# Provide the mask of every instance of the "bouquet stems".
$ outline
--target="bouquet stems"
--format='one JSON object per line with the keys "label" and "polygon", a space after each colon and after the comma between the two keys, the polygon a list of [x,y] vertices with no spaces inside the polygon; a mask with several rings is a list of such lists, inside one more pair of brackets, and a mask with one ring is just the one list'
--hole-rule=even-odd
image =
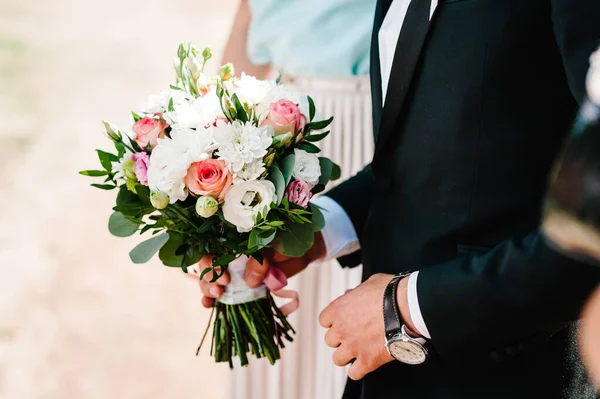
{"label": "bouquet stems", "polygon": [[[284,339],[293,342],[292,334],[296,332],[275,304],[271,294],[268,291],[266,297],[242,304],[230,305],[219,302],[215,304],[211,318],[216,314],[214,323],[211,350],[211,356],[215,357],[216,362],[228,362],[230,367],[233,368],[233,357],[239,357],[241,366],[249,365],[248,352],[258,358],[266,357],[272,365],[280,358],[280,348],[285,348]],[[199,351],[207,334],[205,334],[199,347]]]}

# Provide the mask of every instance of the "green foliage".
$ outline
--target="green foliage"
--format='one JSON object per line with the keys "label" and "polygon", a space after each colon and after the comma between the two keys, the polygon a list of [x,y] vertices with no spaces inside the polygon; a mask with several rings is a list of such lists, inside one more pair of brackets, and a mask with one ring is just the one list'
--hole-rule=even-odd
{"label": "green foliage", "polygon": [[159,253],[159,258],[164,265],[171,267],[180,267],[181,263],[183,259],[183,254],[178,254],[177,252],[179,248],[183,245],[185,241],[185,237],[181,234],[169,232],[169,238],[167,242],[160,248]]}
{"label": "green foliage", "polygon": [[275,187],[277,196],[277,205],[280,204],[284,196],[286,188],[286,185],[284,176],[278,167],[274,165],[271,169],[267,179],[273,183]]}
{"label": "green foliage", "polygon": [[316,122],[312,122],[307,125],[307,128],[311,130],[320,130],[324,129],[329,126],[332,122],[333,121],[333,117],[330,118],[326,120]]}
{"label": "green foliage", "polygon": [[278,252],[287,256],[296,257],[303,256],[312,246],[314,242],[314,234],[312,226],[308,223],[303,224],[290,222],[292,223],[286,223],[286,230],[279,230],[275,239],[273,242],[273,248]]}
{"label": "green foliage", "polygon": [[110,216],[108,226],[109,230],[114,236],[121,237],[128,237],[132,235],[137,231],[139,227],[139,223],[136,223],[131,220],[127,218],[123,214],[119,212],[115,212]]}
{"label": "green foliage", "polygon": [[322,230],[325,226],[325,219],[322,213],[320,208],[316,205],[310,202],[309,206],[312,214],[312,219],[311,217],[313,231],[318,231]]}
{"label": "green foliage", "polygon": [[320,152],[320,149],[315,145],[307,141],[303,140],[296,146],[296,148],[301,149],[309,153],[311,153],[315,154]]}
{"label": "green foliage", "polygon": [[314,118],[316,111],[315,105],[313,99],[309,96],[307,96],[307,98],[309,106],[309,122],[312,122]]}
{"label": "green foliage", "polygon": [[132,262],[138,264],[142,264],[148,262],[164,245],[169,239],[169,233],[163,233],[153,237],[137,245],[130,253],[130,258]]}
{"label": "green foliage", "polygon": [[310,134],[304,137],[303,140],[311,142],[318,142],[322,140],[329,135],[330,131],[327,131],[322,133],[316,134]]}
{"label": "green foliage", "polygon": [[109,172],[105,170],[86,170],[78,172],[82,175],[92,177],[96,177],[105,176],[109,174]]}
{"label": "green foliage", "polygon": [[286,188],[289,183],[290,183],[292,176],[295,163],[295,156],[294,154],[290,154],[279,163],[279,168],[283,175]]}

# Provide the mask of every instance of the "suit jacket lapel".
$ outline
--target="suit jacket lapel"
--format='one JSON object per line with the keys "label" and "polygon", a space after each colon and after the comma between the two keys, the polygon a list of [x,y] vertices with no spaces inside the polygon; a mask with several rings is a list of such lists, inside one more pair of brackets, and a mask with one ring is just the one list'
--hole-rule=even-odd
{"label": "suit jacket lapel", "polygon": [[386,14],[390,7],[392,0],[378,0],[375,12],[374,26],[372,34],[370,61],[370,74],[373,114],[373,131],[376,138],[378,136],[383,108],[382,97],[382,90],[379,48],[379,42],[378,38],[380,29]]}
{"label": "suit jacket lapel", "polygon": [[[394,56],[392,69],[387,91],[385,103],[381,117],[380,125],[378,131],[375,155],[381,152],[390,136],[399,117],[406,104],[406,100],[415,71],[426,40],[427,34],[436,14],[416,32],[412,35],[412,40],[416,40],[415,45],[410,48],[413,50],[408,53],[404,51],[398,51],[398,48],[406,48],[403,43],[404,37],[404,28],[403,26]],[[381,93],[381,87],[378,92]]]}

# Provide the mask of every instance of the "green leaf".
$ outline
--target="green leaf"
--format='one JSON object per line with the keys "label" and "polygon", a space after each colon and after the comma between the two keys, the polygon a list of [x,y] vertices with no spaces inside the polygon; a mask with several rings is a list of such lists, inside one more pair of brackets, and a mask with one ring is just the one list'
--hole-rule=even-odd
{"label": "green leaf", "polygon": [[267,178],[267,180],[271,181],[274,185],[276,190],[277,198],[277,205],[280,204],[284,196],[286,188],[286,184],[284,176],[280,170],[277,166],[273,165]]}
{"label": "green leaf", "polygon": [[194,245],[189,247],[184,256],[183,261],[186,266],[190,266],[194,264],[199,262],[201,260],[205,253],[203,248],[201,249],[198,245]]}
{"label": "green leaf", "polygon": [[136,122],[144,118],[141,117],[141,116],[136,113],[132,111],[132,113],[131,113],[134,120]]}
{"label": "green leaf", "polygon": [[237,255],[231,254],[227,254],[225,255],[221,255],[223,256],[213,258],[212,266],[215,267],[219,266],[223,267],[227,266],[237,258]]}
{"label": "green leaf", "polygon": [[309,105],[309,121],[312,122],[314,118],[315,114],[316,111],[315,106],[313,99],[309,96],[307,96],[308,101]]}
{"label": "green leaf", "polygon": [[331,124],[334,118],[332,117],[330,118],[322,121],[314,122],[309,123],[307,126],[310,130],[320,130],[324,129]]}
{"label": "green leaf", "polygon": [[140,201],[137,195],[129,190],[125,185],[123,187],[122,185],[117,196],[116,203],[118,205],[131,204],[140,203]]}
{"label": "green leaf", "polygon": [[115,155],[101,150],[96,150],[100,161],[103,167],[108,171],[112,171],[112,162],[118,162],[119,158]]}
{"label": "green leaf", "polygon": [[296,147],[296,148],[301,149],[307,152],[307,153],[311,153],[315,154],[320,152],[321,150],[315,145],[309,142],[302,140]]}
{"label": "green leaf", "polygon": [[170,112],[174,112],[174,107],[173,98],[171,97],[168,104],[168,111]]}
{"label": "green leaf", "polygon": [[309,134],[302,139],[310,142],[317,142],[322,140],[329,135],[330,131],[325,131],[327,132],[316,134]]}
{"label": "green leaf", "polygon": [[206,219],[196,230],[197,233],[201,234],[206,232],[211,229],[214,224],[215,224],[214,220],[209,218],[210,219]]}
{"label": "green leaf", "polygon": [[135,185],[135,187],[136,192],[139,199],[142,203],[148,206],[152,206],[150,198],[150,189],[146,186],[139,184]]}
{"label": "green leaf", "polygon": [[245,123],[249,121],[249,118],[245,109],[241,103],[236,93],[231,96],[231,99],[234,105],[236,110],[237,118],[238,119]]}
{"label": "green leaf", "polygon": [[117,186],[108,184],[91,184],[92,187],[98,188],[104,190],[112,190],[116,188],[117,188]]}
{"label": "green leaf", "polygon": [[109,174],[109,172],[105,170],[83,170],[85,171],[80,171],[79,174],[86,176],[92,177],[96,177],[105,176]]}
{"label": "green leaf", "polygon": [[340,166],[334,163],[333,163],[331,175],[330,180],[336,180],[340,178],[341,176],[341,170]]}
{"label": "green leaf", "polygon": [[110,216],[109,221],[108,227],[110,232],[115,236],[120,237],[128,237],[132,235],[137,231],[139,227],[139,223],[135,223],[127,218],[122,213],[116,212]]}
{"label": "green leaf", "polygon": [[155,211],[155,207],[145,205],[141,203],[132,203],[130,204],[124,204],[118,205],[113,208],[113,211],[121,213],[126,216],[131,216],[140,217],[144,215],[149,214]]}
{"label": "green leaf", "polygon": [[315,205],[311,202],[309,205],[312,213],[312,227],[314,232],[322,230],[325,226],[325,219],[319,207]]}
{"label": "green leaf", "polygon": [[312,246],[314,242],[314,232],[311,224],[286,223],[286,230],[279,230],[272,244],[273,248],[278,252],[284,255],[292,257],[299,257],[304,255]]}
{"label": "green leaf", "polygon": [[184,245],[185,240],[183,235],[172,232],[168,232],[169,239],[160,249],[159,253],[159,257],[162,262],[165,266],[174,267],[180,267],[183,256],[177,254],[180,247]]}
{"label": "green leaf", "polygon": [[285,158],[279,163],[279,167],[281,172],[283,175],[285,183],[286,188],[287,186],[291,180],[295,163],[295,156],[296,155],[292,154]]}
{"label": "green leaf", "polygon": [[325,186],[328,184],[331,179],[333,168],[334,163],[328,158],[322,157],[320,157],[319,160],[321,170],[321,174],[319,178],[319,184]]}
{"label": "green leaf", "polygon": [[147,262],[168,242],[169,238],[169,233],[164,233],[153,237],[137,245],[129,254],[132,261],[137,264],[142,264]]}

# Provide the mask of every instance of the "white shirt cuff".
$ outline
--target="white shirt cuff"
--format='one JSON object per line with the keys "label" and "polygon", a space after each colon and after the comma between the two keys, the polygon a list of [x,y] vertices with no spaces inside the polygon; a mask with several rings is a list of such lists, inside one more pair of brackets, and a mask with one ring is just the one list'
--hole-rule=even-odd
{"label": "white shirt cuff", "polygon": [[322,211],[325,221],[325,226],[322,231],[327,253],[323,260],[329,260],[353,253],[360,249],[360,245],[356,231],[349,217],[343,208],[335,201],[329,197],[325,196],[320,196],[311,202],[320,207]]}
{"label": "white shirt cuff", "polygon": [[407,291],[409,311],[414,325],[425,338],[430,339],[432,338],[428,330],[422,315],[419,304],[417,292],[417,280],[419,272],[418,271],[411,274],[408,278],[408,287]]}

